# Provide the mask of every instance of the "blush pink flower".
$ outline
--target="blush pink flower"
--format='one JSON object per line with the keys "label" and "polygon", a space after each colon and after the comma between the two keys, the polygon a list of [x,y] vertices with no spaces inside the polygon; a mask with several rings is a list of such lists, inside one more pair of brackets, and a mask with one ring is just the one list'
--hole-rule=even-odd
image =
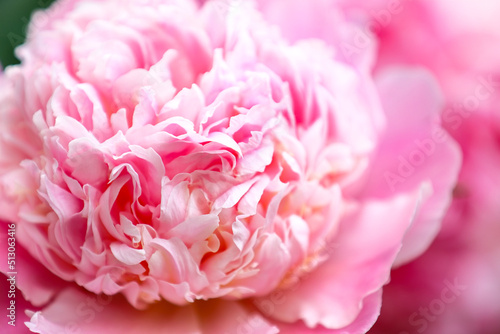
{"label": "blush pink flower", "polygon": [[[442,100],[434,80],[424,71],[401,68],[387,70],[374,84],[368,62],[351,62],[339,53],[337,44],[352,27],[339,10],[335,16],[339,27],[332,40],[306,34],[295,39],[283,25],[271,25],[252,2],[242,2],[230,10],[220,11],[220,3],[158,0],[104,1],[61,1],[45,12],[36,13],[48,17],[46,26],[31,25],[27,43],[17,50],[23,64],[7,69],[1,78],[0,187],[1,218],[16,223],[17,243],[29,253],[18,261],[26,276],[17,283],[27,300],[43,310],[32,314],[28,327],[38,334],[80,330],[85,333],[264,333],[366,333],[379,313],[381,291],[394,261],[405,262],[422,252],[432,240],[449,201],[460,159],[455,143],[441,130],[439,115]],[[444,139],[411,175],[397,175],[402,160],[412,156],[416,141],[431,137],[438,131]]]}

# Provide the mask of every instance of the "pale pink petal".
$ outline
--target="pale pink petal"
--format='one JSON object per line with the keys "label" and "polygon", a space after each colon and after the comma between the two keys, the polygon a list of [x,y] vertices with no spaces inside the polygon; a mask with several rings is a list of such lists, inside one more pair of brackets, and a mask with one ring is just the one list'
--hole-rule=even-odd
{"label": "pale pink petal", "polygon": [[202,334],[222,334],[237,333],[260,334],[274,334],[279,333],[278,327],[274,325],[273,322],[266,318],[259,312],[252,307],[242,303],[218,300],[203,304],[197,307],[201,320],[200,322],[203,329]]}
{"label": "pale pink petal", "polygon": [[[375,157],[370,173],[368,184],[365,189],[365,195],[383,198],[392,197],[395,193],[413,191],[426,182],[431,188],[431,195],[423,199],[415,220],[405,237],[397,263],[404,263],[421,254],[428,247],[439,230],[441,221],[450,203],[452,187],[456,181],[459,167],[460,155],[457,145],[440,126],[440,111],[442,106],[437,85],[430,75],[423,70],[414,70],[398,68],[386,71],[379,79],[378,84],[383,104],[388,116],[387,133],[383,138],[380,150]],[[404,88],[400,85],[405,82]]]}
{"label": "pale pink petal", "polygon": [[290,323],[284,323],[280,322],[277,324],[282,334],[359,334],[363,334],[368,332],[378,318],[381,302],[382,291],[380,290],[368,296],[363,301],[363,308],[354,322],[350,325],[339,330],[326,328],[322,326],[319,326],[315,328],[309,328],[302,322]]}
{"label": "pale pink petal", "polygon": [[[16,251],[15,266],[9,269],[7,258],[9,235],[7,234],[9,229],[9,224],[14,224],[2,221],[0,224],[0,238],[1,254],[5,261],[0,262],[0,271],[5,274],[14,270],[16,273],[16,285],[18,289],[18,293],[22,293],[26,300],[36,306],[40,306],[46,303],[57,294],[61,287],[65,286],[68,284],[50,272],[41,264],[35,259],[17,242],[15,246]],[[13,236],[17,238],[16,234]]]}
{"label": "pale pink petal", "polygon": [[39,333],[79,332],[84,333],[106,334],[111,333],[129,333],[133,334],[152,333],[202,333],[199,327],[195,311],[193,307],[180,308],[166,303],[162,303],[151,307],[147,310],[143,311],[136,310],[125,301],[122,297],[116,296],[97,295],[86,293],[76,289],[67,289],[62,291],[54,301],[41,311],[34,313],[27,325],[32,332]]}

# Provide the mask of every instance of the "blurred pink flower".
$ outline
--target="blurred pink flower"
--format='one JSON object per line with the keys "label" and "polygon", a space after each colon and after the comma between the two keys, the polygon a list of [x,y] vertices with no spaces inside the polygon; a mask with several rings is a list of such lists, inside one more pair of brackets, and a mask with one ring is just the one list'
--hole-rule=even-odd
{"label": "blurred pink flower", "polygon": [[[441,128],[439,112],[443,103],[437,85],[427,72],[405,68],[387,69],[374,83],[371,78],[372,48],[354,62],[339,53],[339,45],[354,26],[333,6],[336,24],[307,20],[302,23],[303,30],[288,30],[286,23],[275,22],[264,7],[262,16],[247,0],[226,11],[215,1],[200,6],[191,1],[113,0],[108,1],[61,1],[40,15],[48,15],[45,26],[31,25],[27,43],[18,50],[23,65],[8,68],[0,79],[0,218],[16,223],[17,244],[29,253],[18,259],[19,287],[28,301],[43,310],[32,314],[28,326],[33,332],[136,333],[216,333],[365,333],[379,316],[381,288],[386,282],[393,262],[404,263],[425,250],[437,232],[458,172],[460,157],[455,144]],[[282,11],[289,24],[300,11],[300,2],[289,2]],[[306,15],[311,18],[325,10],[325,2],[317,2]],[[429,149],[422,153],[419,142]]]}
{"label": "blurred pink flower", "polygon": [[401,10],[397,13],[390,13],[387,2],[376,2],[368,4],[350,4],[349,13],[364,13],[364,27],[372,23],[377,28],[372,43],[380,48],[375,72],[381,73],[396,64],[403,66],[424,66],[434,73],[445,93],[446,103],[443,113],[443,125],[460,144],[464,157],[463,165],[455,191],[452,205],[444,221],[442,230],[429,250],[418,260],[391,272],[391,282],[384,290],[382,314],[371,333],[453,333],[459,334],[480,333],[491,334],[500,332],[500,248],[497,243],[500,236],[500,177],[498,171],[500,164],[500,67],[498,61],[500,33],[497,14],[500,9],[500,3],[493,1],[423,1],[401,2]]}
{"label": "blurred pink flower", "polygon": [[444,221],[442,230],[427,252],[415,261],[391,272],[391,281],[384,289],[383,306],[381,316],[375,326],[369,333],[415,333],[439,334],[444,333],[466,334],[473,333],[495,334],[500,331],[500,260],[500,248],[497,243],[500,236],[500,178],[497,170],[500,165],[500,118],[498,113],[481,111],[472,115],[456,130],[451,132],[461,145],[464,153],[464,161],[452,205]]}

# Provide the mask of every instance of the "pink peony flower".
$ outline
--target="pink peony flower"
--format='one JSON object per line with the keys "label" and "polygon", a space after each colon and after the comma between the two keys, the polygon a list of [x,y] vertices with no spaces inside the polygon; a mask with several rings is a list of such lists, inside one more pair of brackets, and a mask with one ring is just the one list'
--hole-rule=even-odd
{"label": "pink peony flower", "polygon": [[[382,286],[386,283],[393,262],[404,263],[425,250],[437,232],[457,174],[460,157],[455,144],[441,128],[439,118],[442,100],[433,78],[421,70],[398,68],[387,70],[374,83],[369,72],[373,49],[366,49],[366,58],[353,63],[340,53],[338,44],[353,27],[339,9],[334,13],[337,24],[328,39],[308,33],[298,36],[282,25],[272,25],[265,8],[261,16],[253,2],[242,2],[230,10],[220,11],[220,3],[158,0],[61,1],[34,17],[46,15],[45,25],[31,24],[27,43],[17,50],[23,65],[7,68],[0,81],[0,195],[0,218],[16,223],[17,244],[23,252],[18,261],[19,287],[28,301],[43,310],[31,314],[27,325],[32,332],[131,333],[366,333],[378,316]],[[306,32],[328,28],[309,19],[302,24]],[[435,137],[431,153],[422,152],[416,142],[426,142]],[[298,2],[288,6],[289,20],[297,13]],[[312,9],[323,12],[322,2]]]}

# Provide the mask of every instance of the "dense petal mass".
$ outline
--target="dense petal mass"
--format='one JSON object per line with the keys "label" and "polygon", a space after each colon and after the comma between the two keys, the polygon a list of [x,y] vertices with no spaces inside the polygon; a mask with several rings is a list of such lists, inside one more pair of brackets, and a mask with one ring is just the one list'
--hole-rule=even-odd
{"label": "dense petal mass", "polygon": [[[32,314],[28,327],[39,334],[63,331],[69,323],[93,333],[133,332],[212,333],[266,333],[303,331],[363,333],[373,324],[379,312],[381,289],[402,246],[401,261],[410,260],[428,246],[446,209],[460,158],[451,139],[435,147],[436,153],[404,180],[388,181],[386,174],[399,166],[398,155],[412,154],[414,142],[441,130],[438,111],[441,97],[431,78],[421,72],[398,68],[376,81],[371,76],[374,48],[367,48],[363,56],[353,61],[342,52],[342,43],[352,35],[354,25],[333,2],[312,1],[300,30],[290,24],[303,8],[297,0],[287,8],[281,0],[268,4],[244,0],[223,9],[218,1],[130,0],[58,1],[43,14],[50,18],[46,26],[32,26],[26,44],[17,49],[23,64],[7,68],[0,79],[0,218],[16,224],[18,245],[27,251],[25,264],[63,282],[58,289],[35,280],[18,282],[27,299],[37,306],[50,301],[43,310]],[[275,293],[282,294],[284,303],[271,302]],[[83,301],[93,300],[89,313]],[[328,21],[326,9],[331,9],[333,21]],[[277,9],[291,15],[276,17]],[[314,17],[323,18],[315,27]],[[417,100],[427,101],[417,108]]]}

